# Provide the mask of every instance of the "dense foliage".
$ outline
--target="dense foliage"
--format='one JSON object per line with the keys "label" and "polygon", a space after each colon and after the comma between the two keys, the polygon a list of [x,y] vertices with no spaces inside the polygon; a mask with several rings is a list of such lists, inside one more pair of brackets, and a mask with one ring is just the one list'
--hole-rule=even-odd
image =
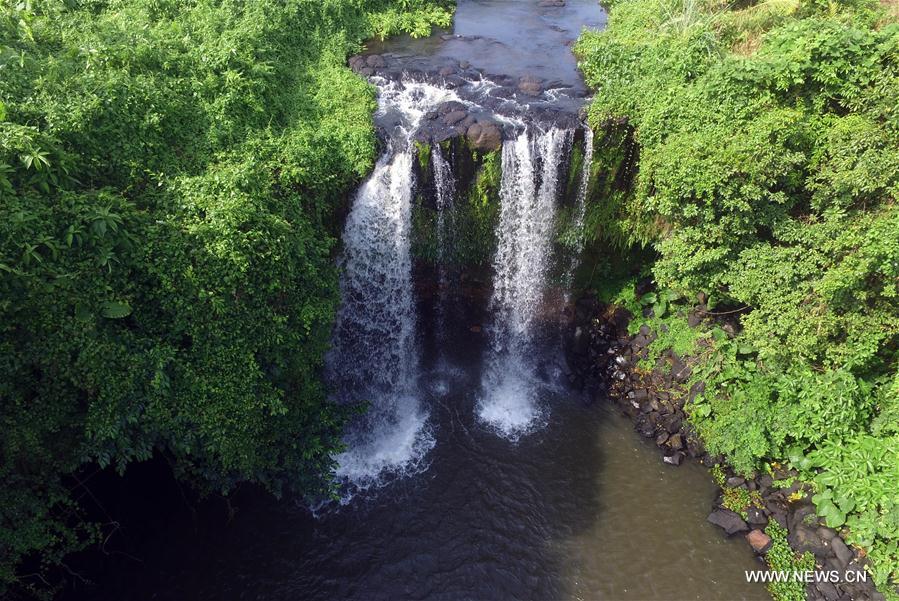
{"label": "dense foliage", "polygon": [[[667,329],[661,342],[702,359],[693,380],[705,380],[706,390],[687,410],[711,452],[724,454],[736,469],[751,473],[773,459],[788,460],[817,486],[816,507],[831,526],[848,528],[848,539],[869,552],[876,582],[886,591],[899,584],[899,202],[899,27],[895,3],[770,0],[730,8],[705,0],[622,0],[613,6],[607,32],[583,34],[576,48],[588,80],[597,92],[589,113],[595,128],[625,118],[639,148],[639,170],[631,193],[609,196],[596,232],[623,233],[629,243],[653,247],[657,257],[651,270],[661,292],[639,299]],[[739,320],[735,337],[718,328],[704,332],[684,327],[685,309],[699,292],[709,295],[708,308]]]}
{"label": "dense foliage", "polygon": [[82,522],[76,499],[86,495],[78,471],[87,464],[124,468],[159,451],[170,459],[178,474],[203,490],[228,491],[237,481],[257,481],[277,493],[289,486],[306,492],[325,491],[344,416],[327,400],[318,375],[337,296],[333,263],[334,217],[349,186],[371,168],[375,147],[372,123],[374,91],[345,67],[345,58],[365,36],[399,32],[428,33],[431,23],[447,24],[451,12],[439,3],[420,0],[28,0],[0,4],[0,430],[0,593],[56,588],[64,555],[95,540],[100,527]]}

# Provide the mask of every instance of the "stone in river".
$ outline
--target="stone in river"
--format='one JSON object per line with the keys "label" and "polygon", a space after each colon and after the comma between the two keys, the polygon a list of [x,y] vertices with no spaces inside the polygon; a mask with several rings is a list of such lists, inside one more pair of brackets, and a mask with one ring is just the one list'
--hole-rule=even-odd
{"label": "stone in river", "polygon": [[755,529],[746,534],[746,538],[753,550],[759,553],[763,553],[767,551],[771,544],[771,538],[761,530]]}
{"label": "stone in river", "polygon": [[726,509],[717,509],[708,516],[707,521],[720,527],[729,535],[739,532],[745,532],[749,530],[748,526],[742,518],[734,512]]}

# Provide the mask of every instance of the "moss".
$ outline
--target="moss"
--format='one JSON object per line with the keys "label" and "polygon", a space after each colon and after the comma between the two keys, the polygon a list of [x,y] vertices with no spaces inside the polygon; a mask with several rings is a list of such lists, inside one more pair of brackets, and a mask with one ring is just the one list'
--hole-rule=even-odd
{"label": "moss", "polygon": [[[451,210],[445,217],[447,237],[444,257],[449,264],[456,266],[480,266],[488,263],[492,258],[495,247],[495,230],[499,213],[499,193],[502,175],[501,156],[500,151],[482,152],[471,149],[464,139],[456,138],[441,142],[441,147],[447,156],[453,157],[457,191]],[[431,172],[421,170],[420,189],[413,202],[412,221],[412,252],[415,259],[427,263],[435,263],[439,254],[437,243],[437,216],[435,204],[427,195],[434,193],[426,176]],[[422,166],[424,152],[430,159],[430,148],[422,149],[427,145],[418,145],[419,166]]]}
{"label": "moss", "polygon": [[419,167],[421,172],[424,173],[428,172],[430,168],[430,162],[431,148],[429,144],[418,141],[414,141]]}

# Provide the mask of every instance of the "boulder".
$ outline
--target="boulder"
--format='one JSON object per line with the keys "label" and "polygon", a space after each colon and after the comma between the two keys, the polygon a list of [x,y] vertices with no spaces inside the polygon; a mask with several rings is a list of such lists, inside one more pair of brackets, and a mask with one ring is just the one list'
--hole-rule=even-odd
{"label": "boulder", "polygon": [[739,532],[747,532],[749,529],[745,521],[735,512],[725,509],[716,509],[708,516],[707,521],[724,529],[729,536]]}
{"label": "boulder", "polygon": [[843,567],[847,566],[853,558],[854,554],[839,536],[834,536],[830,541],[830,545],[836,557]]}
{"label": "boulder", "polygon": [[814,583],[816,589],[826,601],[838,601],[840,598],[840,593],[834,584],[829,582],[822,581]]}
{"label": "boulder", "polygon": [[663,457],[663,462],[670,465],[678,466],[682,463],[684,458],[684,453],[678,452],[672,455]]}
{"label": "boulder", "polygon": [[751,526],[758,527],[763,527],[767,525],[768,519],[765,514],[764,511],[756,507],[750,507],[746,510],[747,516],[747,521]]}
{"label": "boulder", "polygon": [[471,145],[480,150],[496,150],[500,148],[502,144],[502,131],[496,124],[487,122],[485,123],[475,123],[469,126],[467,130],[466,135]]}
{"label": "boulder", "polygon": [[454,125],[464,120],[468,116],[466,112],[461,110],[453,111],[443,116],[443,122],[449,125]]}
{"label": "boulder", "polygon": [[766,552],[771,547],[771,538],[760,529],[752,529],[745,537],[755,552],[761,554]]}
{"label": "boulder", "polygon": [[386,67],[386,61],[382,56],[375,54],[372,55],[369,55],[366,59],[367,66],[374,68],[381,68]]}
{"label": "boulder", "polygon": [[817,556],[826,557],[830,554],[830,547],[823,542],[817,535],[815,531],[807,526],[798,523],[788,535],[788,540],[792,548],[798,553],[802,553],[808,551]]}
{"label": "boulder", "polygon": [[543,91],[543,87],[539,78],[527,75],[520,78],[518,82],[518,90],[526,94],[536,96],[540,95]]}
{"label": "boulder", "polygon": [[684,445],[682,436],[679,432],[669,436],[667,444],[673,450],[679,451],[684,448]]}

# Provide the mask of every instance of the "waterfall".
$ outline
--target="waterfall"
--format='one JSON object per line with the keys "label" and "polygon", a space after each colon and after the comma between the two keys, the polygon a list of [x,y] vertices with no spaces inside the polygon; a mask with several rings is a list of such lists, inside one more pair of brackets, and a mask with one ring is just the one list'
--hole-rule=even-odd
{"label": "waterfall", "polygon": [[584,136],[584,150],[581,174],[576,202],[570,230],[574,236],[569,265],[565,274],[565,299],[566,303],[570,300],[569,296],[574,280],[574,273],[585,243],[585,234],[584,230],[585,222],[587,195],[589,191],[590,174],[594,148],[593,147],[594,135],[592,129],[587,125],[583,128]]}
{"label": "waterfall", "polygon": [[451,219],[455,192],[455,183],[450,163],[443,156],[443,152],[439,144],[433,144],[431,154],[436,194],[436,205],[437,215],[436,232],[437,254],[436,261],[438,288],[438,297],[436,309],[436,330],[438,340],[443,338],[446,328],[448,295],[450,283],[448,277],[447,258],[452,243],[450,227],[451,223],[447,223],[447,217]]}
{"label": "waterfall", "polygon": [[514,439],[538,425],[544,412],[537,402],[535,387],[539,385],[535,361],[538,320],[549,266],[561,167],[573,137],[573,131],[553,128],[532,137],[527,130],[503,145],[502,160],[501,201],[497,248],[494,260],[494,289],[490,304],[492,323],[489,330],[490,343],[478,409],[479,418],[506,437]]}
{"label": "waterfall", "polygon": [[594,135],[592,130],[589,125],[583,127],[584,137],[584,150],[581,175],[578,191],[572,228],[576,236],[576,242],[574,262],[577,262],[577,256],[583,248],[584,242],[584,222],[586,211],[586,202],[589,185],[592,160],[593,156],[593,145]]}
{"label": "waterfall", "polygon": [[369,401],[369,410],[351,425],[345,439],[347,450],[336,457],[338,479],[358,489],[379,485],[387,473],[407,473],[419,469],[435,441],[427,426],[428,414],[421,404],[418,391],[417,324],[413,294],[410,248],[411,204],[414,185],[412,171],[414,156],[412,137],[425,112],[438,103],[458,99],[452,91],[421,83],[379,85],[379,113],[398,114],[401,120],[392,133],[386,152],[379,160],[371,176],[356,193],[343,233],[342,273],[340,283],[342,304],[337,313],[331,351],[327,361],[328,376],[340,400],[347,402]]}

